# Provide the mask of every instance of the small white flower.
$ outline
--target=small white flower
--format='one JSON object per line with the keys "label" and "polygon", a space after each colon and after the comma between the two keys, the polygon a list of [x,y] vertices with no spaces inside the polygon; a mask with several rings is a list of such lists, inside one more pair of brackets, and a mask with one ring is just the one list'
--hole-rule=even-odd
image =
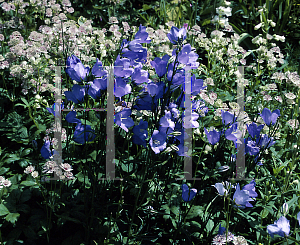
{"label": "small white flower", "polygon": [[285,96],[287,98],[292,100],[296,98],[296,95],[292,94],[294,93],[288,92],[290,93],[286,93]]}
{"label": "small white flower", "polygon": [[4,187],[10,187],[11,185],[11,181],[7,179],[5,179],[2,183]]}
{"label": "small white flower", "polygon": [[26,168],[24,171],[24,173],[28,174],[33,172],[35,169],[35,167],[31,165],[27,167]]}
{"label": "small white flower", "polygon": [[73,170],[70,164],[66,163],[60,165],[63,170],[67,172],[72,171]]}
{"label": "small white flower", "polygon": [[39,175],[37,171],[33,171],[31,174],[33,178],[37,178],[38,176]]}
{"label": "small white flower", "polygon": [[259,24],[254,27],[254,30],[257,30],[261,28],[262,24],[262,23]]}

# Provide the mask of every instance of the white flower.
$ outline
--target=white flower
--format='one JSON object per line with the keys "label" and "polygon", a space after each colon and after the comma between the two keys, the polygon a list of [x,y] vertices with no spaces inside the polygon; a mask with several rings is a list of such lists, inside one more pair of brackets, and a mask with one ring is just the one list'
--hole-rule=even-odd
{"label": "white flower", "polygon": [[31,173],[31,174],[33,178],[37,178],[39,174],[37,173],[39,172],[35,171]]}
{"label": "white flower", "polygon": [[24,173],[28,174],[33,172],[35,169],[35,167],[31,165],[27,167],[26,168],[24,171]]}
{"label": "white flower", "polygon": [[296,98],[296,95],[292,94],[294,93],[288,92],[290,93],[286,93],[285,96],[287,98],[292,100]]}
{"label": "white flower", "polygon": [[67,172],[72,171],[73,170],[71,166],[72,165],[67,164],[69,163],[65,163],[60,165],[63,170]]}
{"label": "white flower", "polygon": [[298,120],[294,119],[291,119],[287,121],[287,124],[291,126],[292,128],[293,129],[298,128],[299,124]]}
{"label": "white flower", "polygon": [[6,179],[2,176],[0,176],[0,185],[2,185],[4,180]]}
{"label": "white flower", "polygon": [[5,179],[2,183],[4,187],[10,187],[11,185],[11,181],[7,179]]}
{"label": "white flower", "polygon": [[224,183],[216,183],[215,185],[211,185],[216,188],[219,194],[219,195],[224,196],[224,195],[227,196],[228,190],[226,190],[223,184]]}
{"label": "white flower", "polygon": [[262,24],[262,23],[259,24],[254,27],[254,30],[257,30],[261,28]]}
{"label": "white flower", "polygon": [[229,7],[226,8],[221,6],[220,7],[216,9],[217,14],[222,15],[226,15],[227,17],[231,16],[231,10],[233,10]]}

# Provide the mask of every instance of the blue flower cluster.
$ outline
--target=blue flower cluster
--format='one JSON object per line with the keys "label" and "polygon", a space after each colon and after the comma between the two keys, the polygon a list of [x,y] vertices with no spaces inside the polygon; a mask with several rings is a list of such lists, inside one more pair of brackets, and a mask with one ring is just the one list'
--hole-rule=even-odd
{"label": "blue flower cluster", "polygon": [[[245,146],[245,154],[256,156],[256,160],[259,156],[259,152],[263,149],[267,149],[276,143],[273,139],[266,134],[260,134],[260,133],[264,126],[264,124],[258,126],[256,123],[253,122],[249,125],[247,125],[247,130],[251,136],[244,140]],[[222,122],[224,126],[230,126],[225,132],[225,138],[234,142],[237,149],[238,144],[242,143],[240,139],[242,135],[241,131],[237,129],[238,127],[238,122],[235,122],[237,118],[231,113],[227,111],[226,112],[222,111]],[[279,109],[272,112],[268,109],[264,108],[261,114],[260,114],[264,121],[266,125],[270,126],[270,124],[274,125],[276,123],[277,119],[280,115]],[[219,132],[215,130],[208,132],[206,128],[204,128],[209,143],[213,145],[219,142],[220,138],[224,131]]]}
{"label": "blue flower cluster", "polygon": [[243,209],[247,207],[253,207],[253,205],[249,202],[251,201],[255,201],[258,195],[255,191],[255,187],[256,183],[253,179],[249,184],[245,185],[241,191],[239,183],[234,187],[230,183],[226,182],[226,186],[225,187],[223,183],[217,183],[213,185],[217,190],[220,196],[227,196],[230,192],[230,188],[235,188],[236,190],[233,196],[233,200],[235,204],[235,208],[236,207]]}
{"label": "blue flower cluster", "polygon": [[[161,152],[167,147],[167,143],[174,144],[178,143],[177,150],[177,154],[184,157],[184,153],[187,149],[184,146],[184,139],[188,135],[170,135],[175,131],[183,133],[185,128],[198,128],[200,124],[196,121],[199,117],[196,109],[207,113],[207,108],[202,100],[192,101],[192,111],[191,118],[188,118],[191,123],[187,125],[184,124],[184,113],[180,114],[179,108],[184,108],[185,92],[185,69],[179,69],[179,65],[190,65],[194,68],[198,67],[200,63],[196,62],[198,56],[192,49],[190,44],[181,44],[186,38],[186,32],[185,28],[179,29],[173,26],[168,36],[171,43],[179,45],[173,51],[172,55],[175,61],[170,63],[170,55],[164,55],[162,58],[156,57],[151,63],[160,81],[156,82],[149,79],[149,75],[147,71],[143,70],[143,65],[146,61],[147,57],[147,49],[140,44],[151,42],[146,31],[146,27],[140,25],[139,30],[136,34],[133,41],[128,41],[124,38],[121,46],[123,59],[118,55],[114,64],[115,85],[114,94],[121,102],[123,96],[132,93],[133,86],[139,86],[141,92],[132,108],[138,110],[150,110],[154,112],[159,110],[158,105],[164,105],[164,108],[160,108],[162,116],[159,121],[160,126],[152,131],[151,139],[148,139],[148,122],[141,120],[138,125],[134,126],[134,122],[131,117],[132,110],[129,108],[124,108],[115,115],[115,123],[127,132],[133,125],[133,143],[147,147],[148,142],[155,155]],[[101,96],[101,91],[107,89],[107,72],[103,70],[102,61],[97,60],[91,71],[92,75],[96,78],[92,82],[88,82],[83,86],[79,84],[86,81],[90,71],[90,67],[85,67],[75,55],[67,58],[67,67],[66,72],[70,78],[78,83],[73,86],[72,91],[66,91],[65,95],[68,101],[71,101],[76,104],[83,102],[86,93],[95,99]],[[70,112],[65,119],[69,122],[78,124],[74,134],[74,141],[78,143],[82,144],[95,138],[94,132],[90,126],[83,126],[78,118],[76,120],[76,112]],[[198,95],[204,88],[202,79],[197,79],[193,74],[191,78],[192,95]],[[180,95],[176,101],[171,101],[172,94],[179,86],[181,89]],[[88,132],[84,139],[83,132]]]}

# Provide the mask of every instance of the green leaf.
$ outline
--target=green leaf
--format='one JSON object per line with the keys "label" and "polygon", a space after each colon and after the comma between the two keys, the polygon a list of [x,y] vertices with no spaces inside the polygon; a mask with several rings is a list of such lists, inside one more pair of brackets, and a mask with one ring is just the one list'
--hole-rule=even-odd
{"label": "green leaf", "polygon": [[127,173],[132,172],[134,166],[132,162],[125,164],[122,163],[121,167],[124,172],[129,172]]}
{"label": "green leaf", "polygon": [[22,203],[26,202],[27,201],[31,198],[31,193],[30,189],[27,189],[22,192],[19,202],[20,201]]}
{"label": "green leaf", "polygon": [[203,215],[203,207],[199,206],[193,206],[188,213],[186,217],[188,219],[190,219]]}
{"label": "green leaf", "polygon": [[81,173],[83,172],[79,172],[79,173],[75,175],[77,177],[78,181],[84,183],[84,179],[85,181],[85,186],[86,188],[90,188],[91,186],[91,184],[88,178],[88,176],[85,176]]}
{"label": "green leaf", "polygon": [[151,9],[152,7],[146,4],[142,4],[144,5],[142,7],[144,11]]}
{"label": "green leaf", "polygon": [[92,157],[91,158],[95,161],[96,161],[97,153],[97,152],[95,149],[93,152],[88,155]]}
{"label": "green leaf", "polygon": [[177,216],[179,216],[180,210],[181,209],[177,206],[172,206],[170,209],[174,215],[175,214]]}
{"label": "green leaf", "polygon": [[213,220],[210,219],[210,221],[209,219],[206,225],[206,228],[207,232],[211,232],[214,227],[214,223]]}
{"label": "green leaf", "polygon": [[29,106],[29,104],[25,98],[21,98],[21,99],[28,108]]}
{"label": "green leaf", "polygon": [[9,171],[9,168],[2,167],[1,169],[0,167],[0,175],[2,175]]}
{"label": "green leaf", "polygon": [[170,209],[168,205],[166,204],[164,205],[162,205],[162,207],[164,210],[166,214],[164,215],[163,216],[163,217],[165,220],[169,218],[170,218]]}
{"label": "green leaf", "polygon": [[32,186],[37,185],[37,183],[33,181],[23,181],[19,184],[21,185],[28,186]]}
{"label": "green leaf", "polygon": [[13,224],[15,224],[15,223],[18,219],[20,215],[19,213],[9,213],[5,218],[5,219]]}
{"label": "green leaf", "polygon": [[[252,39],[252,36],[250,34],[246,33],[242,33],[240,36],[239,41],[238,39],[238,44],[239,44],[244,41],[244,39],[248,38],[246,37],[251,37]],[[248,53],[247,57],[249,55]]]}
{"label": "green leaf", "polygon": [[10,213],[9,211],[4,204],[0,204],[0,216],[2,216],[6,215]]}
{"label": "green leaf", "polygon": [[29,154],[30,154],[31,150],[29,147],[28,149],[26,149],[23,151],[22,152],[20,156],[23,157]]}

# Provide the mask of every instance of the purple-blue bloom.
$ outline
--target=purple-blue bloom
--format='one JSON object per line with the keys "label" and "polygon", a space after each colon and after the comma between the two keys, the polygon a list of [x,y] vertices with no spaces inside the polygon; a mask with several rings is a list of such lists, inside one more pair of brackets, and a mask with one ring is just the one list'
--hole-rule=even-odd
{"label": "purple-blue bloom", "polygon": [[78,122],[74,132],[74,141],[77,143],[81,144],[85,144],[85,142],[92,141],[95,139],[96,135],[94,130],[92,130],[90,125],[84,125]]}
{"label": "purple-blue bloom", "polygon": [[219,235],[223,235],[226,231],[226,228],[221,226],[221,225],[220,223],[218,233]]}
{"label": "purple-blue bloom", "polygon": [[247,129],[250,135],[254,140],[255,136],[258,138],[260,134],[260,133],[264,126],[264,124],[263,124],[259,126],[257,126],[257,124],[253,122],[251,124],[247,125]]}
{"label": "purple-blue bloom", "polygon": [[242,190],[247,190],[249,193],[249,197],[254,199],[255,201],[255,199],[258,195],[255,191],[255,187],[256,183],[255,180],[252,180],[251,182],[243,187]]}
{"label": "purple-blue bloom", "polygon": [[101,90],[103,90],[107,89],[107,78],[106,76],[102,78],[95,78],[93,82],[89,82],[89,88],[88,93],[92,98],[96,99],[101,96]]}
{"label": "purple-blue bloom", "polygon": [[140,30],[136,33],[134,38],[136,39],[134,40],[138,40],[139,43],[150,43],[151,41],[151,39],[147,39],[148,37],[148,33],[146,31],[146,27],[144,26],[141,25],[143,24],[140,24],[139,29]]}
{"label": "purple-blue bloom", "polygon": [[300,212],[298,212],[297,216],[297,220],[298,220],[300,226]]}
{"label": "purple-blue bloom", "polygon": [[240,190],[239,182],[236,187],[236,190],[234,194],[233,199],[238,206],[236,207],[243,209],[246,207],[253,207],[253,205],[248,202],[254,200],[251,198],[248,190]]}
{"label": "purple-blue bloom", "polygon": [[233,123],[234,119],[235,118],[236,120],[236,117],[233,116],[235,115],[227,111],[223,111],[223,109],[221,113],[222,119],[222,123],[225,125]]}
{"label": "purple-blue bloom", "polygon": [[[123,48],[123,56],[128,58],[132,60],[130,61],[133,61],[145,63],[147,58],[147,50],[146,48],[142,48],[139,52],[135,52],[127,49],[126,47],[124,50]],[[135,47],[137,47],[136,44]]]}
{"label": "purple-blue bloom", "polygon": [[120,98],[125,95],[131,93],[131,87],[125,80],[120,77],[118,77],[116,78],[114,94],[115,96]]}
{"label": "purple-blue bloom", "polygon": [[134,122],[132,118],[130,117],[132,110],[128,108],[124,108],[123,110],[115,114],[115,123],[127,132],[128,132],[128,128],[134,126]]}
{"label": "purple-blue bloom", "polygon": [[217,184],[211,186],[214,186],[216,188],[219,194],[219,195],[224,196],[225,195],[226,196],[228,192],[225,188],[223,184],[221,183],[216,183]]}
{"label": "purple-blue bloom", "polygon": [[177,151],[178,156],[183,156],[191,158],[188,154],[186,154],[188,151],[188,147],[186,146],[184,146],[184,142],[180,143],[177,147],[180,149]]}
{"label": "purple-blue bloom", "polygon": [[205,133],[208,139],[209,143],[213,145],[217,143],[218,141],[219,143],[220,137],[222,132],[219,132],[215,130],[215,129],[209,132],[208,132],[206,128],[204,126]]}
{"label": "purple-blue bloom", "polygon": [[47,159],[51,158],[49,157],[52,156],[50,148],[50,141],[48,140],[47,139],[41,149],[41,151],[40,151],[43,158]]}
{"label": "purple-blue bloom", "polygon": [[183,41],[184,40],[186,39],[186,29],[184,27],[180,29],[179,29],[176,27],[172,26],[172,29],[171,27],[170,33],[167,34],[167,36],[172,44],[178,44],[176,43],[180,40],[179,39]]}
{"label": "purple-blue bloom", "polygon": [[127,78],[132,75],[132,74],[134,70],[133,68],[130,68],[131,63],[132,63],[130,59],[124,58],[120,59],[120,55],[118,55],[115,62],[114,73],[115,75],[119,77],[123,77]]}
{"label": "purple-blue bloom", "polygon": [[230,128],[225,131],[225,138],[232,141],[238,141],[236,142],[241,143],[241,141],[239,140],[242,136],[242,132],[238,129],[237,130],[238,125],[237,121],[236,123],[233,123]]}
{"label": "purple-blue bloom", "polygon": [[105,75],[107,75],[107,71],[103,69],[103,66],[101,61],[99,61],[98,57],[96,61],[96,62],[92,69],[92,74],[96,77],[101,77]]}
{"label": "purple-blue bloom", "polygon": [[277,141],[273,141],[273,137],[271,137],[269,138],[267,134],[263,134],[260,139],[258,138],[256,139],[256,143],[261,147],[266,147],[267,145],[267,149],[268,148],[275,144],[276,142]]}
{"label": "purple-blue bloom", "polygon": [[[184,84],[185,76],[185,70],[183,69],[178,69],[178,64],[176,64],[175,69],[176,73],[175,71],[174,77],[173,74],[174,62],[172,63],[170,63],[168,67],[167,77],[168,81],[171,81],[172,79],[172,84],[174,87],[175,89],[178,85],[179,86],[182,84]],[[172,78],[173,75],[173,80]]]}
{"label": "purple-blue bloom", "polygon": [[149,143],[151,147],[151,148],[155,153],[156,154],[160,153],[162,151],[166,148],[166,134],[163,133],[157,130],[154,130],[154,131],[151,138]]}
{"label": "purple-blue bloom", "polygon": [[259,153],[260,149],[256,144],[256,142],[251,140],[250,136],[249,138],[248,138],[244,140],[245,142],[245,151],[246,155],[248,153],[252,156],[254,156]]}
{"label": "purple-blue bloom", "polygon": [[133,109],[142,110],[149,110],[154,111],[158,105],[158,101],[156,97],[154,97],[154,102],[153,104],[152,98],[147,91],[144,96],[139,96],[137,100],[134,102],[136,103],[133,107]]}
{"label": "purple-blue bloom", "polygon": [[[151,81],[151,82],[148,83],[147,88],[148,92],[152,98],[153,97],[155,96],[156,99],[162,98],[164,94],[164,86],[165,86],[164,82],[158,82],[156,83]],[[167,92],[167,88],[165,88],[165,93]]]}
{"label": "purple-blue bloom", "polygon": [[67,122],[72,123],[81,123],[81,120],[76,118],[76,113],[77,115],[76,111],[72,111],[68,113],[65,119],[66,119]]}
{"label": "purple-blue bloom", "polygon": [[70,100],[72,101],[76,104],[83,102],[85,93],[85,88],[84,88],[77,84],[74,84],[72,88],[72,92],[70,91],[65,91],[64,93],[68,100],[69,102]]}
{"label": "purple-blue bloom", "polygon": [[152,61],[150,62],[153,68],[154,66],[156,73],[159,76],[157,77],[162,77],[166,74],[167,70],[167,67],[168,61],[170,58],[170,56],[166,54],[167,55],[164,55],[162,59],[158,57],[157,57]]}
{"label": "purple-blue bloom", "polygon": [[175,126],[175,124],[172,120],[172,116],[170,111],[165,111],[165,116],[163,116],[160,120],[160,125],[163,127],[167,127],[168,129],[168,127],[174,130]]}
{"label": "purple-blue bloom", "polygon": [[[52,107],[53,108],[46,108],[47,110],[55,116],[55,102]],[[62,102],[61,105],[61,109],[64,109],[64,102]]]}
{"label": "purple-blue bloom", "polygon": [[144,145],[142,146],[146,147],[146,139],[148,136],[148,132],[147,130],[148,126],[148,122],[141,119],[138,126],[134,126],[133,131],[134,134],[132,140],[133,138],[133,143],[140,145]]}
{"label": "purple-blue bloom", "polygon": [[191,117],[186,117],[186,120],[185,117],[184,113],[182,114],[183,126],[185,128],[199,128],[199,123],[197,121],[198,117],[199,119],[199,114],[195,113],[197,112],[192,112],[191,115]]}
{"label": "purple-blue bloom", "polygon": [[83,80],[85,80],[90,71],[90,68],[88,67],[84,67],[79,58],[78,58],[74,55],[71,56],[73,57],[68,57],[67,60],[67,65],[66,72],[70,77],[73,80],[80,82]]}
{"label": "purple-blue bloom", "polygon": [[183,46],[181,51],[179,52],[178,57],[178,61],[182,64],[186,65],[190,65],[194,68],[197,68],[199,65],[199,63],[195,61],[198,59],[198,54],[195,53],[192,49],[190,44],[187,44]]}
{"label": "purple-blue bloom", "polygon": [[189,188],[186,184],[184,184],[181,186],[182,190],[182,199],[186,202],[190,201],[195,197],[197,193],[197,189],[194,188],[190,189]]}
{"label": "purple-blue bloom", "polygon": [[261,114],[260,112],[260,115],[263,119],[267,126],[271,126],[270,125],[272,121],[272,125],[274,125],[276,123],[277,119],[280,115],[280,111],[281,110],[277,109],[272,112],[267,108],[264,108],[262,112]]}
{"label": "purple-blue bloom", "polygon": [[267,226],[267,230],[271,237],[274,238],[274,234],[276,234],[282,237],[288,236],[290,231],[290,225],[289,220],[288,220],[283,216],[281,216],[278,220],[273,223],[275,224],[269,225]]}
{"label": "purple-blue bloom", "polygon": [[137,84],[139,84],[143,83],[148,82],[148,79],[149,75],[147,71],[143,70],[140,68],[136,68],[135,67],[134,72],[131,77],[133,81]]}

